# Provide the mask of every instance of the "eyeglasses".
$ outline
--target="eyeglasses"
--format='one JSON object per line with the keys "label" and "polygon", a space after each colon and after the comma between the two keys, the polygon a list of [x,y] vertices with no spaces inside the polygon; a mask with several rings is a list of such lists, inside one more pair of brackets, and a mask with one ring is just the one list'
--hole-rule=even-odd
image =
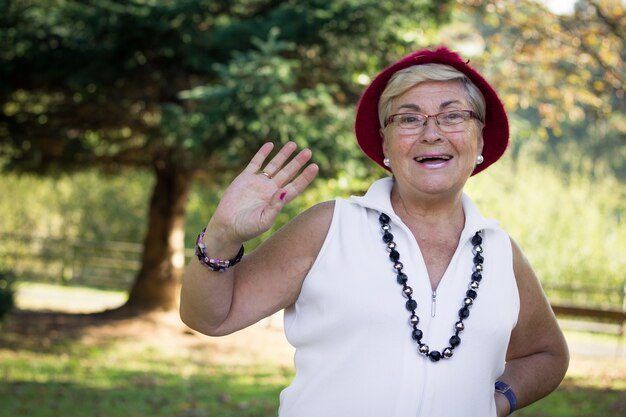
{"label": "eyeglasses", "polygon": [[385,127],[390,124],[396,124],[400,129],[414,131],[422,130],[427,124],[429,118],[434,118],[439,129],[444,132],[457,132],[463,130],[466,122],[473,118],[483,122],[476,113],[470,110],[452,110],[432,115],[428,115],[420,113],[402,113],[389,116],[386,120]]}

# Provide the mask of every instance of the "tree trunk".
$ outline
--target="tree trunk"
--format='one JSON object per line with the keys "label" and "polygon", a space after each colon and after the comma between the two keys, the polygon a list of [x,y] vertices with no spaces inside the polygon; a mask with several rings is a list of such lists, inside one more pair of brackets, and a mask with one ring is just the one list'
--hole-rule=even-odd
{"label": "tree trunk", "polygon": [[177,307],[179,284],[182,277],[185,262],[184,253],[184,227],[186,216],[186,206],[192,181],[192,173],[178,166],[167,157],[155,160],[154,166],[156,181],[150,203],[148,228],[144,242],[141,268],[130,291],[128,300],[124,307],[134,310],[169,310]]}

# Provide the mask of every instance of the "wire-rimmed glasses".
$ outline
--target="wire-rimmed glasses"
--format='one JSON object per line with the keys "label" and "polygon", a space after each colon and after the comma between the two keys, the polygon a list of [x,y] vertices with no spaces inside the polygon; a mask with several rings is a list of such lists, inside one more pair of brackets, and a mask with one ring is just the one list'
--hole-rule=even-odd
{"label": "wire-rimmed glasses", "polygon": [[395,114],[390,116],[386,119],[385,127],[390,124],[394,124],[401,129],[409,131],[415,131],[422,130],[427,124],[429,118],[434,118],[437,125],[442,132],[457,132],[463,130],[467,121],[472,119],[476,119],[482,122],[479,116],[472,110],[451,110],[432,115],[428,115],[416,112]]}

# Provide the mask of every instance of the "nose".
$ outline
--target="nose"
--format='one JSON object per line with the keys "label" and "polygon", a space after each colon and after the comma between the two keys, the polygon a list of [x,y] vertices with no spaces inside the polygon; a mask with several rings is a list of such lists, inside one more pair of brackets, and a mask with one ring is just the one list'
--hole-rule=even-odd
{"label": "nose", "polygon": [[441,132],[438,126],[437,119],[433,116],[428,116],[424,123],[422,131],[422,142],[436,142],[442,140],[441,136]]}

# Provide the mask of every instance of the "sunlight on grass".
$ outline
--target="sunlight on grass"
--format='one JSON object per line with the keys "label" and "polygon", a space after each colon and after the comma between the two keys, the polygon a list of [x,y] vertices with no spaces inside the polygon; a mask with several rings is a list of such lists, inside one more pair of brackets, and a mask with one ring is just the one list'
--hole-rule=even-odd
{"label": "sunlight on grass", "polygon": [[78,313],[84,313],[95,312],[118,307],[126,301],[128,296],[126,292],[119,291],[101,290],[83,287],[74,287],[23,282],[17,282],[17,286],[16,304],[19,308],[24,309],[59,311]]}

